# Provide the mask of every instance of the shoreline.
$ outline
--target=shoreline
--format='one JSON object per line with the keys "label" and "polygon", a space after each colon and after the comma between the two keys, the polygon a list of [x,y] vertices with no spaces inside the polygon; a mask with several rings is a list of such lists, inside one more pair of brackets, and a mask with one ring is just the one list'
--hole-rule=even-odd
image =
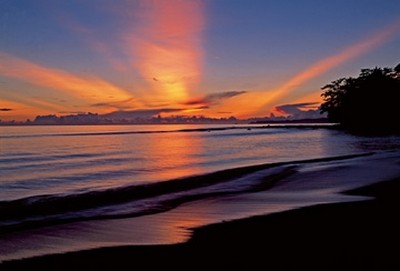
{"label": "shoreline", "polygon": [[[348,161],[352,159],[373,157],[377,152],[364,152],[337,156],[312,158],[310,159],[268,163],[257,164],[230,168],[202,174],[173,179],[162,182],[157,182],[153,184],[135,185],[123,187],[119,193],[115,195],[108,195],[109,190],[104,191],[104,196],[99,193],[87,193],[88,199],[81,201],[77,198],[69,198],[69,195],[57,198],[51,198],[51,205],[45,205],[45,198],[40,196],[34,196],[13,200],[2,204],[2,216],[17,214],[21,215],[21,212],[28,209],[32,209],[37,214],[50,214],[59,208],[65,211],[77,209],[83,206],[90,207],[96,207],[119,202],[123,203],[129,200],[145,198],[148,196],[158,196],[167,192],[178,192],[190,189],[200,188],[206,186],[226,183],[242,177],[269,169],[274,170],[282,167],[281,170],[264,177],[266,179],[261,183],[259,183],[240,192],[222,192],[214,193],[213,196],[226,196],[244,193],[253,193],[259,191],[266,191],[274,187],[275,183],[280,181],[292,174],[294,165],[310,165],[318,163]],[[5,234],[35,229],[43,227],[60,225],[68,223],[81,222],[91,220],[97,220],[105,217],[100,216],[82,220],[76,219],[64,219],[57,221],[50,221],[26,222],[26,224],[22,224],[0,227],[0,234]],[[167,212],[183,204],[208,198],[209,194],[195,194],[197,195],[187,196],[179,200],[173,200],[168,203],[168,208],[163,209],[159,208],[154,210],[141,213],[134,215],[129,214],[117,216],[113,216],[114,219],[123,218],[131,218]],[[32,203],[37,198],[42,200],[37,202],[37,206]],[[113,189],[114,193],[119,191]]]}
{"label": "shoreline", "polygon": [[177,270],[203,270],[208,268],[219,269],[241,268],[251,270],[263,267],[275,270],[291,270],[304,268],[318,270],[340,270],[345,269],[368,270],[398,270],[400,265],[395,248],[400,240],[400,223],[396,217],[399,205],[400,177],[392,180],[378,183],[349,191],[345,194],[375,197],[372,200],[342,203],[323,204],[267,215],[263,215],[205,226],[195,229],[192,237],[187,243],[172,245],[129,246],[122,247],[104,248],[31,258],[0,263],[1,270],[70,270],[77,267],[94,269],[102,267],[124,269],[128,266],[141,267],[152,269],[161,266]]}

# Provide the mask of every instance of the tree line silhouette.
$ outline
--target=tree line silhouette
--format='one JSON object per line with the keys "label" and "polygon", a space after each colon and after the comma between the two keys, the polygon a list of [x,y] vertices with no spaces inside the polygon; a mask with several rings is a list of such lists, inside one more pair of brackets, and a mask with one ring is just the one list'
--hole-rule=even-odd
{"label": "tree line silhouette", "polygon": [[400,134],[400,64],[393,68],[382,68],[376,67],[372,69],[362,69],[360,75],[356,78],[349,77],[336,80],[326,85],[322,88],[323,92],[321,95],[325,101],[321,105],[321,113],[327,112],[329,121],[337,123],[344,129],[354,133],[363,134]]}

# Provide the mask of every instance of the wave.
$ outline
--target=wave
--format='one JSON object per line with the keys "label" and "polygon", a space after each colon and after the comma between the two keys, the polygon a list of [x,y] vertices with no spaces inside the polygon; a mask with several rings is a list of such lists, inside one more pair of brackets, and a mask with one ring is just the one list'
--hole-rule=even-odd
{"label": "wave", "polygon": [[212,132],[232,130],[246,130],[250,131],[254,129],[272,129],[276,130],[284,128],[284,129],[291,128],[312,129],[316,129],[321,127],[328,128],[332,128],[332,125],[267,125],[261,126],[250,125],[246,126],[233,126],[213,127],[191,128],[186,129],[164,130],[152,130],[130,131],[116,131],[96,132],[62,133],[33,134],[2,135],[0,135],[0,139],[23,138],[48,137],[65,137],[88,136],[108,136],[123,135],[146,134],[178,133],[206,132]]}
{"label": "wave", "polygon": [[0,232],[5,232],[34,227],[81,220],[111,218],[130,217],[165,211],[186,202],[213,197],[232,194],[256,192],[269,189],[276,186],[279,182],[295,172],[298,165],[306,163],[324,162],[347,159],[369,155],[373,153],[365,153],[342,156],[296,161],[264,164],[228,169],[206,174],[153,183],[120,187],[97,191],[93,191],[71,194],[57,194],[33,196],[9,201],[0,201]]}
{"label": "wave", "polygon": [[48,161],[50,160],[58,162],[61,159],[73,159],[92,158],[99,157],[105,155],[102,153],[85,153],[81,154],[77,153],[79,154],[68,154],[56,155],[46,156],[34,155],[30,154],[29,156],[25,156],[6,158],[0,158],[0,163],[4,164],[6,163],[10,163],[14,164],[19,163],[24,163],[33,161],[37,162]]}
{"label": "wave", "polygon": [[246,129],[246,127],[215,127],[213,128],[205,128],[187,129],[165,130],[153,130],[131,131],[117,131],[97,132],[63,133],[34,134],[10,135],[0,136],[0,138],[22,138],[43,137],[57,137],[80,136],[96,136],[119,135],[142,134],[152,134],[163,133],[186,132],[201,132],[222,131],[234,129]]}

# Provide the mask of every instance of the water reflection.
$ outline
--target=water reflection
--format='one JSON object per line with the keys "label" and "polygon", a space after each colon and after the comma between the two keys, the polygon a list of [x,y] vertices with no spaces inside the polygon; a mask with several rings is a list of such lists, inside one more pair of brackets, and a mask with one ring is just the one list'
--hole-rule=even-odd
{"label": "water reflection", "polygon": [[148,155],[152,159],[148,162],[152,163],[147,167],[153,169],[155,173],[155,180],[166,180],[197,174],[203,171],[200,165],[202,161],[201,157],[198,153],[202,153],[203,145],[202,139],[200,135],[196,133],[180,133],[164,133],[153,135],[148,138],[148,142],[146,148],[148,153],[143,155]]}

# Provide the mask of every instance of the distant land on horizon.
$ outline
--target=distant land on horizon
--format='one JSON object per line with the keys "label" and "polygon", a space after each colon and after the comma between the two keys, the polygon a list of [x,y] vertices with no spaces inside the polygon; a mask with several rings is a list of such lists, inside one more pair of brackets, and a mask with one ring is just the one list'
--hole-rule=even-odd
{"label": "distant land on horizon", "polygon": [[258,118],[240,119],[233,116],[226,118],[214,118],[202,116],[176,116],[172,115],[167,117],[155,116],[146,111],[117,111],[110,113],[101,115],[96,113],[82,113],[60,116],[54,114],[48,115],[37,115],[34,120],[18,121],[3,121],[0,119],[0,126],[25,125],[102,125],[125,124],[269,124],[292,123],[329,123],[328,119],[324,116],[311,118],[300,118],[292,115],[286,116],[274,116]]}

